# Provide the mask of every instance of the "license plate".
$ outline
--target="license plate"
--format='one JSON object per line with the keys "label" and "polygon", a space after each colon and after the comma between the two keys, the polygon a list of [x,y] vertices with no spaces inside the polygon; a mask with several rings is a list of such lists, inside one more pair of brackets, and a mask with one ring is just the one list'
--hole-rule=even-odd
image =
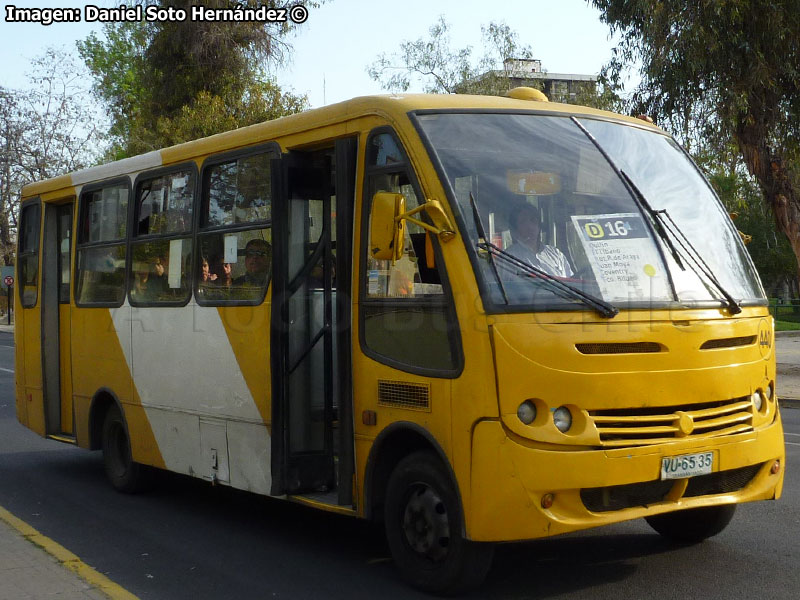
{"label": "license plate", "polygon": [[713,451],[669,457],[663,457],[661,467],[661,480],[678,479],[707,474],[713,472]]}

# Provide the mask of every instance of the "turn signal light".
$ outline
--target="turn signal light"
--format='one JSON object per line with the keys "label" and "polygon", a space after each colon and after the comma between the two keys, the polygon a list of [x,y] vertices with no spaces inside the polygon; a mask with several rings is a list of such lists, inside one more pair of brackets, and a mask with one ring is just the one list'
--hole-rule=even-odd
{"label": "turn signal light", "polygon": [[548,493],[543,496],[541,500],[541,504],[542,508],[547,509],[551,508],[553,504],[554,500],[554,493]]}
{"label": "turn signal light", "polygon": [[772,466],[770,473],[774,475],[779,473],[781,468],[780,461],[781,460],[775,460],[775,461]]}

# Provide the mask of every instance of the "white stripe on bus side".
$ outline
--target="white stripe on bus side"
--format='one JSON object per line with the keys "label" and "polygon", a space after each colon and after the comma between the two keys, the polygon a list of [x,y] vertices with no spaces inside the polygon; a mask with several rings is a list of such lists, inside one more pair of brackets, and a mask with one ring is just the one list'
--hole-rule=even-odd
{"label": "white stripe on bus side", "polygon": [[128,174],[161,166],[163,164],[160,151],[153,151],[148,153],[136,156],[111,163],[88,168],[71,174],[72,186],[78,186],[92,182]]}
{"label": "white stripe on bus side", "polygon": [[[137,390],[167,469],[208,479],[214,477],[237,488],[268,494],[271,482],[270,469],[270,437],[239,366],[217,308],[197,306],[193,301],[185,307],[129,307],[127,301],[114,318],[115,327]],[[212,452],[219,468],[212,469]]]}

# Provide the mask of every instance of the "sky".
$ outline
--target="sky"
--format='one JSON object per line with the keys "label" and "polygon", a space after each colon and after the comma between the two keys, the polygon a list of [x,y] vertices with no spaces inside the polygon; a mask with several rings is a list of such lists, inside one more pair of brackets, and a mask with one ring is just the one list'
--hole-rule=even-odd
{"label": "sky", "polygon": [[[403,0],[399,3],[380,0],[327,0],[321,7],[309,9],[308,20],[287,40],[292,44],[291,62],[283,67],[272,69],[280,86],[307,95],[313,108],[367,94],[386,93],[367,75],[366,68],[382,53],[395,53],[402,42],[428,36],[428,30],[442,14],[451,26],[451,48],[472,46],[476,54],[481,55],[481,26],[493,22],[504,22],[518,33],[520,42],[531,47],[535,58],[541,59],[543,68],[550,72],[596,75],[610,56],[614,43],[609,37],[608,27],[599,21],[599,12],[582,0],[503,0],[492,3],[474,0]],[[0,22],[0,87],[17,88],[27,87],[26,75],[32,58],[42,55],[48,46],[74,48],[76,40],[83,39],[93,31],[102,34],[102,26],[95,23],[59,23],[46,26],[34,23],[6,22],[8,5],[24,8],[70,7],[79,8],[83,17],[86,2],[43,0],[18,0],[4,3],[3,18]],[[95,0],[95,6],[106,7],[117,5],[113,0]]]}

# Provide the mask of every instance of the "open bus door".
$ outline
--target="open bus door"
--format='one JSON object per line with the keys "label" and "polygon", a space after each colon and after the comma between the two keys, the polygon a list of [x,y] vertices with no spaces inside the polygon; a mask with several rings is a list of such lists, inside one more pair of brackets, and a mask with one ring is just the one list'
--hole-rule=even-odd
{"label": "open bus door", "polygon": [[272,452],[273,494],[319,494],[322,501],[343,505],[352,503],[353,443],[352,429],[350,349],[352,212],[355,184],[356,139],[343,139],[331,148],[309,152],[292,152],[275,161],[273,168],[273,279],[271,348],[273,383],[272,406]]}
{"label": "open bus door", "polygon": [[67,435],[70,442],[74,432],[73,419],[70,345],[71,315],[70,310],[71,238],[74,201],[58,204],[43,204],[44,214],[44,230],[42,248],[42,270],[41,293],[42,304],[41,323],[43,387],[45,426],[47,436]]}

